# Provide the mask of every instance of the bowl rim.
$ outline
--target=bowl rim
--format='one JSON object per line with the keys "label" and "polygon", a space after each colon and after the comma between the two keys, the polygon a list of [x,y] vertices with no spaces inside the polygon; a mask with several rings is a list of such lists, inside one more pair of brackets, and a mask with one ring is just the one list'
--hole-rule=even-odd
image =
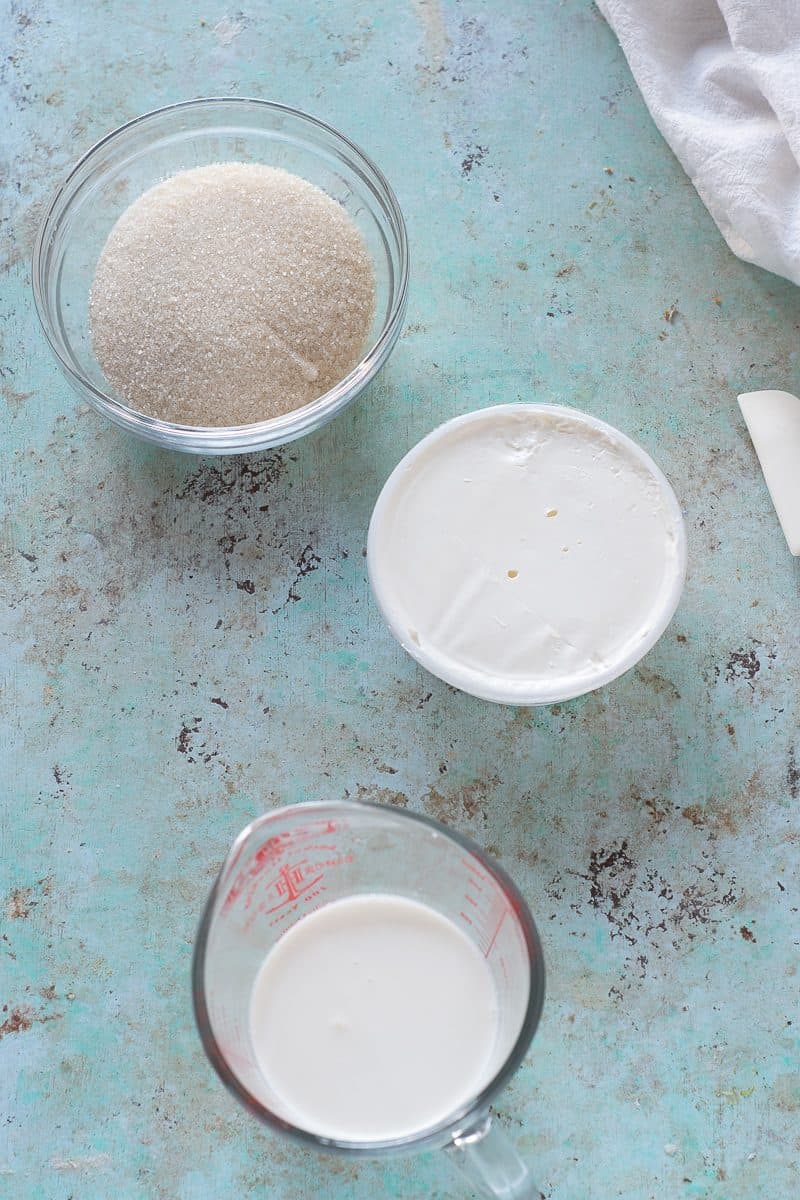
{"label": "bowl rim", "polygon": [[[593,415],[567,405],[542,402],[512,402],[487,406],[452,418],[437,426],[412,447],[391,472],[381,490],[372,512],[367,539],[367,562],[370,584],[377,606],[392,634],[406,652],[428,671],[449,685],[478,698],[496,703],[523,706],[536,706],[564,702],[587,694],[614,681],[638,663],[657,643],[673,618],[684,588],[688,557],[686,527],[678,499],[669,480],[644,448],[618,428]],[[377,546],[385,516],[395,495],[404,484],[407,472],[431,447],[445,441],[457,429],[492,419],[493,415],[515,413],[561,416],[612,439],[646,469],[658,486],[668,512],[675,539],[675,557],[668,584],[659,606],[653,609],[653,621],[648,634],[606,668],[590,676],[585,674],[559,679],[560,686],[541,681],[490,676],[460,663],[446,654],[417,645],[408,636],[408,623],[376,566]]]}
{"label": "bowl rim", "polygon": [[[265,448],[289,442],[327,422],[360,393],[384,363],[399,336],[407,306],[409,274],[409,247],[405,221],[395,193],[382,171],[364,150],[334,126],[301,109],[275,101],[246,96],[204,96],[172,103],[142,113],[105,134],[82,154],[56,189],[40,222],[32,254],[32,287],[35,307],[42,332],[71,385],[100,412],[116,424],[152,442],[194,452],[219,453]],[[384,207],[396,239],[398,258],[396,276],[389,313],[377,336],[348,374],[323,395],[301,407],[275,417],[245,425],[193,426],[169,421],[143,413],[112,397],[95,384],[64,355],[51,318],[51,307],[46,298],[45,272],[48,264],[48,245],[56,224],[69,210],[73,183],[103,148],[141,126],[182,110],[201,110],[209,105],[222,105],[232,109],[248,107],[289,115],[323,131],[365,171],[364,180]]]}

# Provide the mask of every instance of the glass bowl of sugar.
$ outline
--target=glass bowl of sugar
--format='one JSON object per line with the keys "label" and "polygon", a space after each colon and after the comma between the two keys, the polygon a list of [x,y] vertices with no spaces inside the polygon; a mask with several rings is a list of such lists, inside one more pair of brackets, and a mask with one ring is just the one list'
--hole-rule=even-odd
{"label": "glass bowl of sugar", "polygon": [[172,105],[143,115],[106,136],[78,162],[49,205],[35,245],[32,276],[35,302],[44,333],[66,378],[82,399],[122,428],[150,442],[173,449],[200,454],[245,453],[284,444],[322,426],[359,395],[385,363],[401,331],[408,290],[408,247],[403,217],[390,185],[370,159],[341,133],[306,113],[272,102],[246,98],[205,98]]}

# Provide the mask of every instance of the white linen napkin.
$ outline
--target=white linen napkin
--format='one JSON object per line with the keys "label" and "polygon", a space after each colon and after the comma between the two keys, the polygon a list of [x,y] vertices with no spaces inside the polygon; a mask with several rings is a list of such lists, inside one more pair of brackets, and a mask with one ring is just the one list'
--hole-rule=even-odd
{"label": "white linen napkin", "polygon": [[598,6],[617,35],[637,83],[657,126],[679,159],[732,251],[738,256],[800,284],[800,0],[597,0]]}

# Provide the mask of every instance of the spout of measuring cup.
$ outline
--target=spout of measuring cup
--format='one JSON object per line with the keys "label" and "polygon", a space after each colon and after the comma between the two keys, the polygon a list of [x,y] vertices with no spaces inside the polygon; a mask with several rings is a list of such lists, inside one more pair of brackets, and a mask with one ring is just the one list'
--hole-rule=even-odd
{"label": "spout of measuring cup", "polygon": [[487,1113],[475,1123],[455,1134],[445,1150],[457,1169],[482,1196],[496,1200],[544,1200],[543,1194],[534,1182],[528,1169],[505,1134],[493,1124],[491,1115]]}

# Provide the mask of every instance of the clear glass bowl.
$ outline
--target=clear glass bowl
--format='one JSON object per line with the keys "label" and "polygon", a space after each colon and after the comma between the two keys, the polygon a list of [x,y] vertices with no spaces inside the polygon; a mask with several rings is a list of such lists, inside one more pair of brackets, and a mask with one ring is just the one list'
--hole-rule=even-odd
{"label": "clear glass bowl", "polygon": [[[146,440],[176,450],[206,454],[242,453],[284,444],[322,426],[354,399],[383,366],[400,333],[407,301],[408,251],[404,220],[392,190],[379,169],[348,138],[308,114],[271,102],[246,98],[205,98],[172,105],[143,115],[104,137],[79,161],[50,204],[35,244],[32,269],[34,297],[43,330],[67,379],[82,398],[116,424]],[[179,171],[215,162],[236,160],[281,167],[310,181],[341,203],[361,232],[373,260],[376,284],[376,310],[366,352],[351,372],[332,389],[308,405],[278,417],[250,425],[230,427],[192,427],[167,422],[137,412],[114,395],[93,354],[88,323],[88,298],[96,263],[112,227],[126,208],[150,186]]]}

